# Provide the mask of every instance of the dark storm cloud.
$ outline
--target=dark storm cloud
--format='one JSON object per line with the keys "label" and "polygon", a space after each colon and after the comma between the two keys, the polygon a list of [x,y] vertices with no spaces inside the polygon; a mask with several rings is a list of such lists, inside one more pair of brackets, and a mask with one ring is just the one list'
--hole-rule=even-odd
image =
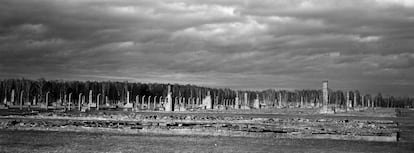
{"label": "dark storm cloud", "polygon": [[248,89],[279,88],[318,88],[321,80],[330,79],[332,87],[346,90],[360,89],[367,92],[381,92],[413,96],[414,84],[414,42],[414,3],[410,0],[355,0],[343,1],[321,0],[293,0],[287,1],[263,0],[259,1],[217,0],[190,1],[182,0],[171,1],[151,0],[136,1],[132,0],[33,0],[29,1],[5,0],[0,3],[0,65],[1,77],[16,77],[60,79],[105,80],[109,79],[151,82],[166,82],[189,83],[212,86]]}

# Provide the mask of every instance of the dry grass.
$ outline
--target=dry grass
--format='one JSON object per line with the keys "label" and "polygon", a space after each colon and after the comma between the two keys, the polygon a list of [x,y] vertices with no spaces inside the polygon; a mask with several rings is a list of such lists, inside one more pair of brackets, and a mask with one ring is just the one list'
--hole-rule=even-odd
{"label": "dry grass", "polygon": [[122,135],[82,133],[60,132],[19,131],[3,131],[0,131],[0,148],[1,152],[200,152],[292,152],[397,152],[412,152],[414,143],[392,143],[370,142],[350,141],[328,140],[312,140],[290,139],[270,139],[250,138],[228,137],[208,137],[174,136],[144,135]]}

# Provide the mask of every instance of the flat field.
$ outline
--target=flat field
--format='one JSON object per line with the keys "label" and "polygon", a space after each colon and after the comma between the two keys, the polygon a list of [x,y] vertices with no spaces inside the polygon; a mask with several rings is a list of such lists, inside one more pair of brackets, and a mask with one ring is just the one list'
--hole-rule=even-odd
{"label": "flat field", "polygon": [[259,138],[230,137],[198,136],[177,136],[155,135],[129,135],[88,133],[66,132],[27,131],[6,131],[2,130],[0,133],[0,148],[1,152],[78,152],[405,152],[409,153],[414,151],[414,143],[410,142],[376,142],[356,141],[309,139],[275,139],[269,138],[265,139]]}
{"label": "flat field", "polygon": [[[348,116],[325,116],[328,118],[370,119],[381,119],[392,120],[398,123],[400,131],[400,138],[398,142],[379,142],[361,141],[339,140],[317,139],[305,139],[271,138],[237,137],[213,136],[187,136],[167,135],[145,134],[125,134],[103,133],[77,132],[41,131],[12,130],[8,129],[0,130],[0,152],[102,152],[414,152],[414,111],[405,109],[396,117],[375,117],[363,115],[357,116],[352,115]],[[293,114],[249,114],[243,113],[243,116],[270,117],[287,118],[285,117],[298,116]],[[213,113],[219,116],[221,115],[225,116],[232,115],[232,113],[206,112],[205,114],[209,114]],[[308,118],[319,118],[324,117],[323,115],[298,115]],[[199,114],[189,112],[187,114]]]}

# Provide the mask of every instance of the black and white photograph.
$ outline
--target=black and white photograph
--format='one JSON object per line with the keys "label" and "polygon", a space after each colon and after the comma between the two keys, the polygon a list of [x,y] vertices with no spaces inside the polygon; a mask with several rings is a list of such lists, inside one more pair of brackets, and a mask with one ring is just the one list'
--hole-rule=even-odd
{"label": "black and white photograph", "polygon": [[0,153],[11,153],[220,153],[281,152],[294,153],[414,153],[414,0],[0,0]]}

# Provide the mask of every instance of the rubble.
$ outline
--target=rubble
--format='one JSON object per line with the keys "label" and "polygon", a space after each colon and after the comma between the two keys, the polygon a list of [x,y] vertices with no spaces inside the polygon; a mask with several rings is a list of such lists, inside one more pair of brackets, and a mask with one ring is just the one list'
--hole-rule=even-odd
{"label": "rubble", "polygon": [[36,130],[69,131],[104,132],[129,133],[139,133],[201,135],[243,136],[254,137],[309,138],[315,138],[353,140],[382,141],[397,141],[398,124],[390,120],[364,120],[349,118],[322,117],[294,116],[256,115],[234,114],[194,113],[146,113],[124,112],[108,112],[86,113],[66,113],[58,112],[52,113],[48,112],[35,115],[23,116],[4,116],[0,117],[0,129]]}

